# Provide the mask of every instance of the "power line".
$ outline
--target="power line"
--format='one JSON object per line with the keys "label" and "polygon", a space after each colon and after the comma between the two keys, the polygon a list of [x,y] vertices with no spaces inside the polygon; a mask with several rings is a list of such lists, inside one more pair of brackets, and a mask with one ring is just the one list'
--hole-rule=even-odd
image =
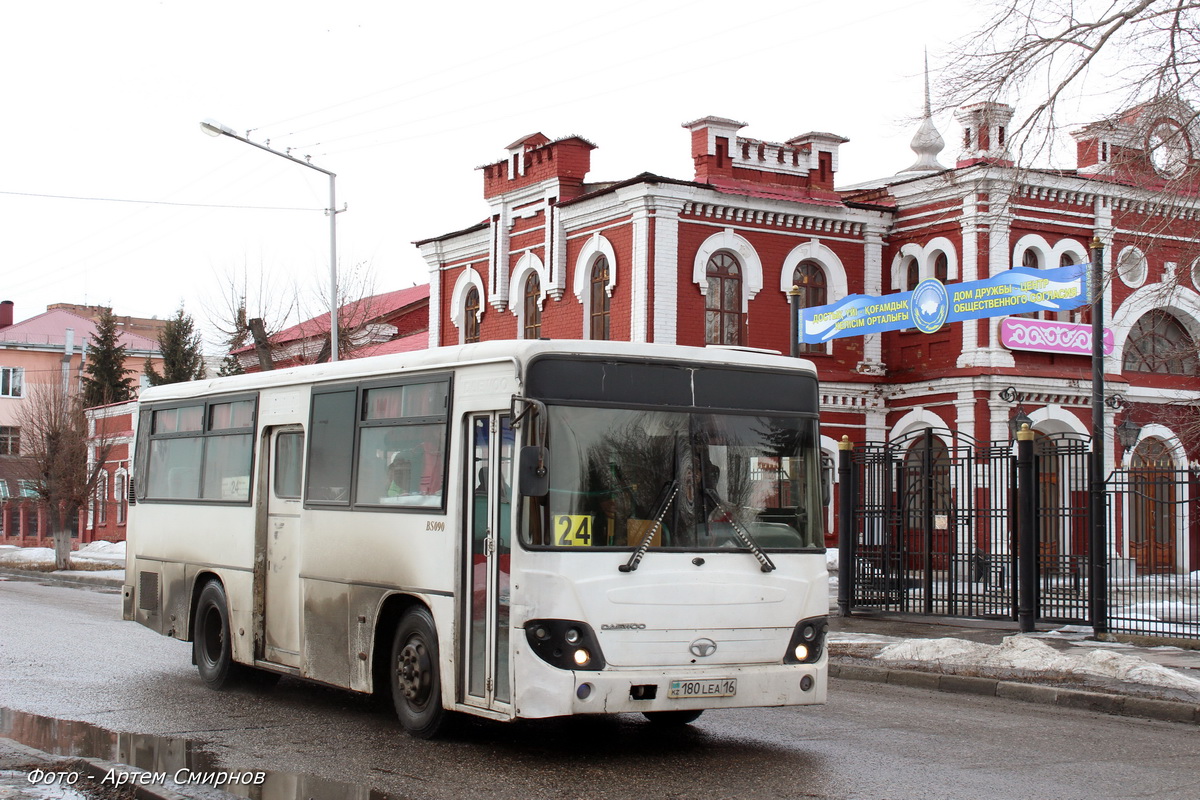
{"label": "power line", "polygon": [[178,202],[104,197],[74,196],[24,192],[0,191],[0,195],[83,201],[126,203],[130,204],[174,206],[183,207],[253,210],[288,211],[325,211],[325,208],[256,206]]}

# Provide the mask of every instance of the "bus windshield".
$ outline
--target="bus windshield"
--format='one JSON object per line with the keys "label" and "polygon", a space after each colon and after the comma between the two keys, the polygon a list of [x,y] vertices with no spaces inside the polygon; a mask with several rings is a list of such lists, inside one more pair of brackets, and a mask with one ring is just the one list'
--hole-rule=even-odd
{"label": "bus windshield", "polygon": [[636,548],[644,541],[652,548],[680,550],[728,549],[747,546],[746,537],[765,550],[820,550],[823,546],[817,423],[815,417],[548,406],[548,433],[550,488],[546,497],[526,498],[521,526],[522,540],[527,546],[561,548]]}

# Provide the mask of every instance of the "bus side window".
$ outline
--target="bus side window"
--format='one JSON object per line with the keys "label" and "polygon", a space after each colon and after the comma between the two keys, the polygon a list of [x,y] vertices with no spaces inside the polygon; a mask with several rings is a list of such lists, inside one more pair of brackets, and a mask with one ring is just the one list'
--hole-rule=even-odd
{"label": "bus side window", "polygon": [[353,443],[355,430],[356,392],[351,389],[313,395],[312,403],[312,419],[310,429],[306,500],[310,502],[349,505]]}

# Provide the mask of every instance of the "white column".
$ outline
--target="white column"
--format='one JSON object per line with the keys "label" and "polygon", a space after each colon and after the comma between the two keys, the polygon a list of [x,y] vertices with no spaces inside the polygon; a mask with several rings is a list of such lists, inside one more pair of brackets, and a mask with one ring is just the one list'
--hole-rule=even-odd
{"label": "white column", "polygon": [[648,219],[654,227],[654,248],[648,267],[653,289],[653,343],[677,344],[679,260],[679,217],[684,205],[682,200],[658,197],[654,199],[654,215]]}

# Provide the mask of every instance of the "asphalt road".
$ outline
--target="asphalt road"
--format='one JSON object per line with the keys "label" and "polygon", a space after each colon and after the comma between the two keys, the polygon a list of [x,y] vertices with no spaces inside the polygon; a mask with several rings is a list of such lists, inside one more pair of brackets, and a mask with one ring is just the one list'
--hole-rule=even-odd
{"label": "asphalt road", "polygon": [[691,728],[663,733],[635,716],[516,723],[467,722],[449,738],[428,743],[404,736],[390,712],[366,697],[286,679],[273,689],[214,694],[203,686],[191,665],[189,646],[120,620],[120,595],[0,579],[0,708],[0,735],[46,750],[119,760],[145,767],[268,770],[270,800],[394,797],[443,799],[646,798],[920,798],[1197,798],[1200,739],[1191,725],[1123,718],[1009,701],[850,681],[834,681],[824,708],[710,712]]}

